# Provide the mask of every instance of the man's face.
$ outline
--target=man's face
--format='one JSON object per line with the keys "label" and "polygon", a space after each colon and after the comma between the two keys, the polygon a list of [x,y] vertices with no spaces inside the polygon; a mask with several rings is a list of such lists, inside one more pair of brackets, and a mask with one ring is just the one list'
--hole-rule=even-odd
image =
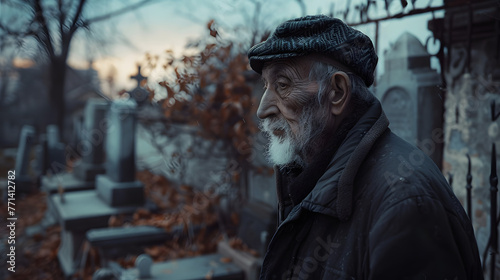
{"label": "man's face", "polygon": [[262,72],[262,76],[265,86],[265,91],[258,109],[257,114],[261,121],[261,128],[268,136],[270,140],[268,155],[273,164],[284,165],[294,162],[304,164],[303,152],[312,139],[312,135],[323,127],[320,125],[326,121],[320,119],[325,113],[320,107],[316,98],[319,87],[317,81],[309,81],[309,73],[313,62],[303,57],[293,59],[281,60],[267,65]]}

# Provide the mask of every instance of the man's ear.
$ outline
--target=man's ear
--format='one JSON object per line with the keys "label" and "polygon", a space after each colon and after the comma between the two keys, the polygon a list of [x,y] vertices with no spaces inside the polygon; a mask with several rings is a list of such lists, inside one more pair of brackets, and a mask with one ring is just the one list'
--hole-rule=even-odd
{"label": "man's ear", "polygon": [[350,100],[351,94],[351,83],[350,79],[346,73],[342,71],[338,71],[332,75],[331,80],[332,90],[330,93],[329,99],[331,103],[331,113],[336,116],[340,116],[345,110]]}

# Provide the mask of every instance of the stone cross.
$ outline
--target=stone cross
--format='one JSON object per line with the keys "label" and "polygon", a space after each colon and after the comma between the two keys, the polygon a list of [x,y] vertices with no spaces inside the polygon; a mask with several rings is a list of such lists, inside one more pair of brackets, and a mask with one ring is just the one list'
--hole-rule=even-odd
{"label": "stone cross", "polygon": [[146,79],[148,79],[142,75],[141,72],[141,66],[137,66],[138,68],[137,74],[132,76],[130,76],[130,78],[136,80],[137,82],[137,87],[140,87],[141,86],[141,82]]}

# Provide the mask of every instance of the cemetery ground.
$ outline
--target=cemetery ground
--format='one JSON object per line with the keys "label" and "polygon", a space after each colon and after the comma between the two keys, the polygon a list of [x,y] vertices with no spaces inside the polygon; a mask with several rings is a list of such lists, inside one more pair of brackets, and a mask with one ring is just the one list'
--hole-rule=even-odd
{"label": "cemetery ground", "polygon": [[[151,200],[158,206],[158,210],[154,212],[139,207],[132,215],[117,215],[111,216],[108,222],[108,227],[121,227],[147,225],[163,228],[168,232],[175,232],[172,239],[159,245],[145,247],[143,252],[148,254],[156,262],[190,257],[212,253],[216,251],[218,242],[234,234],[238,221],[238,217],[235,213],[228,218],[223,226],[217,211],[218,197],[208,192],[201,192],[187,185],[175,186],[164,177],[143,170],[136,173],[137,179],[144,183],[146,197]],[[47,215],[47,193],[37,190],[28,194],[20,194],[16,196],[16,215],[17,219],[15,233],[15,272],[11,272],[4,269],[0,274],[0,278],[12,280],[20,279],[65,279],[59,264],[57,255],[61,240],[61,227],[55,220]],[[86,243],[82,245],[87,249],[87,260],[84,268],[80,268],[72,278],[77,279],[92,279],[92,274],[100,268],[99,251]],[[133,267],[138,253],[131,253],[114,260],[125,268]],[[245,251],[253,255],[259,255],[256,251],[250,249],[237,238],[229,238],[229,244],[234,248]],[[7,248],[8,228],[2,226],[0,230],[1,242],[0,246]],[[0,219],[5,222],[8,217],[7,205],[3,199],[1,203]],[[3,174],[7,174],[8,167],[4,163],[1,169]],[[4,263],[8,261],[6,255],[2,254],[0,260]],[[220,262],[231,262],[231,258],[223,258]],[[211,272],[207,271],[208,280]],[[224,228],[224,233],[219,229]],[[166,276],[170,271],[165,271]],[[64,196],[64,192],[58,195]]]}

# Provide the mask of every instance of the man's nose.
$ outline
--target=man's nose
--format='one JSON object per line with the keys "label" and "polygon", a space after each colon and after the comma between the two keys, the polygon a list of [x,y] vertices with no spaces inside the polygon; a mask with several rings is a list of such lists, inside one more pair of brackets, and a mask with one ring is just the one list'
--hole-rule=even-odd
{"label": "man's nose", "polygon": [[274,94],[271,90],[268,89],[267,88],[262,97],[257,111],[257,115],[260,119],[264,119],[273,115],[275,115],[279,113],[279,111],[276,105],[276,98]]}

